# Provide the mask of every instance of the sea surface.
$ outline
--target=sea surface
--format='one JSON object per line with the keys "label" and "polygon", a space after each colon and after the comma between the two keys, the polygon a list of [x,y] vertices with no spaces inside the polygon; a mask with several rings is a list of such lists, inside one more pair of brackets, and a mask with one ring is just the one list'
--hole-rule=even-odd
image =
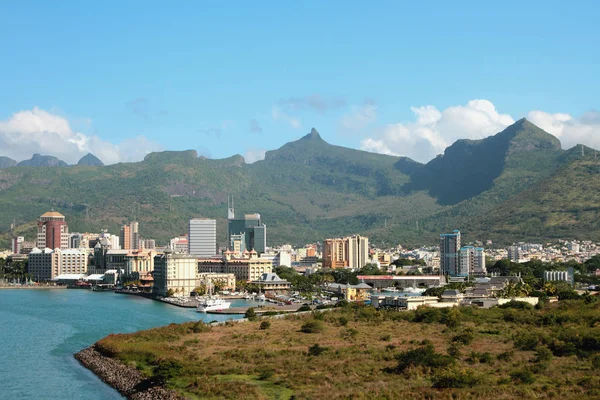
{"label": "sea surface", "polygon": [[[185,309],[139,297],[108,292],[94,292],[87,290],[26,290],[0,290],[0,399],[121,399],[120,394],[111,388],[82,366],[73,358],[73,354],[111,333],[126,333],[174,323],[196,320],[210,321],[237,318],[242,316],[226,316],[196,313],[194,309]],[[249,304],[244,300],[234,300],[232,306],[241,306]]]}

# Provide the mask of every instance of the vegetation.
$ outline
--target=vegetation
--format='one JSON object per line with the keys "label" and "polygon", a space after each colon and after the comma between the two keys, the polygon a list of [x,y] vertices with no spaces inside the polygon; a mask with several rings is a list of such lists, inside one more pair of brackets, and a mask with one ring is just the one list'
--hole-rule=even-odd
{"label": "vegetation", "polygon": [[225,215],[227,194],[234,194],[237,213],[260,212],[269,227],[270,244],[290,243],[298,245],[322,240],[326,237],[359,233],[369,236],[372,243],[387,245],[401,241],[407,245],[435,242],[438,234],[449,229],[462,228],[466,239],[492,239],[497,242],[549,237],[600,238],[600,215],[596,205],[600,200],[600,163],[589,149],[583,159],[577,150],[560,150],[558,140],[523,119],[495,136],[478,141],[461,140],[449,147],[444,154],[425,165],[407,159],[349,149],[328,144],[315,132],[266,154],[265,160],[246,165],[241,155],[215,161],[198,156],[194,151],[151,153],[141,162],[106,166],[82,165],[67,167],[46,167],[18,166],[0,169],[0,246],[8,247],[10,225],[15,218],[18,224],[13,233],[33,238],[35,230],[35,219],[51,208],[66,214],[71,231],[98,231],[104,227],[115,233],[124,221],[139,219],[141,236],[153,237],[161,243],[185,231],[190,216],[200,214],[217,220],[217,241],[224,244],[226,233]]}
{"label": "vegetation", "polygon": [[595,296],[590,299],[566,300],[539,308],[461,308],[443,309],[421,308],[415,311],[376,310],[369,306],[349,304],[324,313],[293,315],[272,321],[269,330],[259,329],[265,320],[214,327],[196,334],[193,323],[172,325],[131,334],[110,335],[95,344],[98,350],[138,369],[152,381],[163,380],[164,384],[191,398],[294,399],[391,398],[424,399],[478,398],[482,399],[545,398],[594,398],[600,396],[600,379],[596,373],[600,360],[600,302]]}

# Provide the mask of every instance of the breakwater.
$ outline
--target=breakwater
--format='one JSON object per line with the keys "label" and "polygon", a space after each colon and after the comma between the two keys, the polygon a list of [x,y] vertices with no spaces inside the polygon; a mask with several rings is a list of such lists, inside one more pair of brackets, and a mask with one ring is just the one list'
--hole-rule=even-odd
{"label": "breakwater", "polygon": [[85,367],[90,370],[104,382],[115,389],[124,396],[133,400],[153,400],[157,399],[172,400],[184,399],[173,391],[160,386],[155,386],[135,368],[129,367],[117,360],[104,356],[92,346],[75,354],[74,357]]}

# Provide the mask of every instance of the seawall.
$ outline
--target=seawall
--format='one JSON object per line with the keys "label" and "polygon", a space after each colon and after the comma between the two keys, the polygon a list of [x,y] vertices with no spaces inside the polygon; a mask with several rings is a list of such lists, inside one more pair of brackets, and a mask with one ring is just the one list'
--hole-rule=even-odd
{"label": "seawall", "polygon": [[184,399],[174,391],[158,386],[154,386],[136,369],[125,365],[117,360],[104,356],[96,350],[93,345],[75,354],[74,357],[85,367],[91,371],[107,384],[129,399],[136,400],[153,400],[157,399],[174,400]]}

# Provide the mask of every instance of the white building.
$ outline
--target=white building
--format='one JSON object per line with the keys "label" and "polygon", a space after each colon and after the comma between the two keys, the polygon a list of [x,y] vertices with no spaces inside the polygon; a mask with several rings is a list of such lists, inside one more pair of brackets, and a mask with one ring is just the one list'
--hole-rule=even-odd
{"label": "white building", "polygon": [[32,275],[34,280],[39,281],[51,280],[60,275],[86,274],[88,266],[88,255],[86,249],[70,249],[62,250],[58,248],[54,250],[48,248],[42,249],[34,248],[28,256],[28,272]]}
{"label": "white building", "polygon": [[348,242],[348,267],[351,269],[359,269],[364,267],[369,261],[369,241],[367,237],[357,235],[347,238]]}
{"label": "white building", "polygon": [[154,283],[153,292],[165,297],[171,288],[175,296],[180,297],[190,296],[190,294],[197,287],[198,281],[198,269],[197,258],[191,255],[176,253],[172,251],[165,251],[165,253],[155,256],[154,261]]}
{"label": "white building", "polygon": [[189,244],[189,254],[199,257],[210,257],[216,255],[217,251],[216,238],[216,220],[199,218],[194,218],[189,221],[189,234],[188,238]]}

